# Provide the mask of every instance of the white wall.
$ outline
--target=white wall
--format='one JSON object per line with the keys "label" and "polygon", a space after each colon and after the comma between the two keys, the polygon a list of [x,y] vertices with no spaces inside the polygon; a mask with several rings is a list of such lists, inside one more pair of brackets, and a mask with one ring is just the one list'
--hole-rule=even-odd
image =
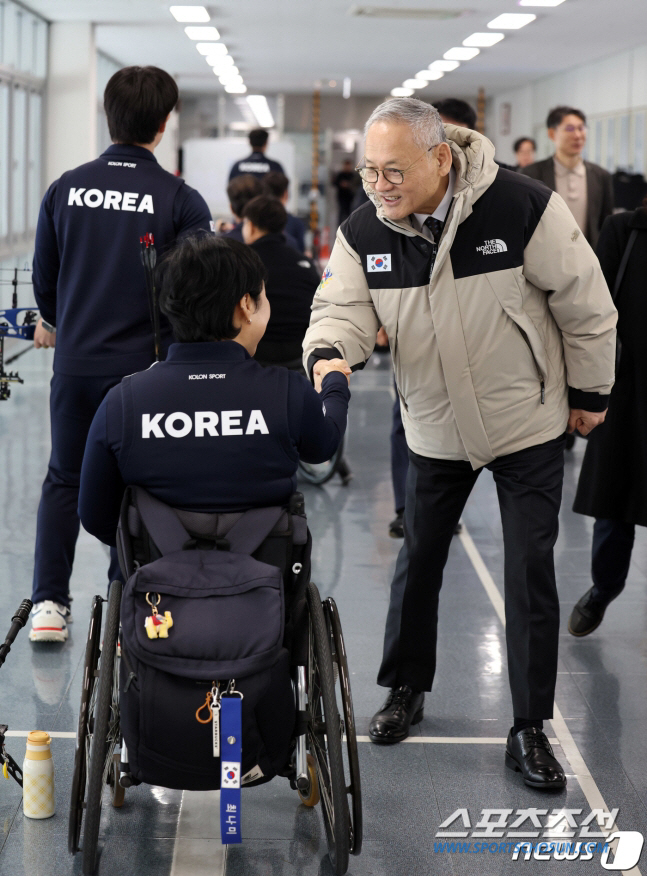
{"label": "white wall", "polygon": [[[583,110],[589,121],[588,157],[611,169],[620,166],[643,173],[647,167],[645,152],[647,141],[645,126],[647,119],[647,44],[540,80],[527,86],[498,94],[489,101],[486,122],[487,135],[495,144],[498,156],[503,162],[514,163],[512,144],[519,136],[533,136],[538,142],[538,159],[551,155],[550,143],[545,132],[545,120],[549,110],[556,105],[567,104]],[[502,106],[510,103],[510,132],[506,134],[501,131]]]}

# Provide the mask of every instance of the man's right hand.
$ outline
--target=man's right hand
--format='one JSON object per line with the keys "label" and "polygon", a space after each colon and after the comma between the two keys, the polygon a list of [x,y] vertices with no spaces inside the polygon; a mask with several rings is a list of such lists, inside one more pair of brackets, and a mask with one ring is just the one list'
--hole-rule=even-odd
{"label": "man's right hand", "polygon": [[351,369],[346,359],[336,358],[330,360],[324,359],[320,359],[314,364],[313,369],[314,387],[317,392],[321,392],[322,381],[326,374],[337,371],[345,375],[348,381],[350,380]]}
{"label": "man's right hand", "polygon": [[56,332],[50,332],[45,329],[42,324],[42,318],[39,319],[35,329],[34,338],[34,348],[47,348],[51,347],[54,348],[56,344]]}

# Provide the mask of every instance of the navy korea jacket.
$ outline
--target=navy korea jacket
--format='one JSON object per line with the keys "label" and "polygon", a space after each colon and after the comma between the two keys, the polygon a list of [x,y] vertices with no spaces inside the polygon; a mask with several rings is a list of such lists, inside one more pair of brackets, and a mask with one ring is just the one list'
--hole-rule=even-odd
{"label": "navy korea jacket", "polygon": [[90,429],[82,467],[78,513],[86,530],[107,544],[114,545],[120,507],[126,485],[139,485],[172,507],[202,512],[235,511],[287,503],[295,489],[298,457],[315,464],[331,457],[344,435],[350,394],[345,376],[337,372],[326,375],[320,395],[301,374],[279,367],[262,368],[237,341],[172,344],[166,360],[125,379],[108,393],[99,408]]}
{"label": "navy korea jacket", "polygon": [[[148,367],[154,359],[154,348],[140,238],[152,232],[159,257],[178,236],[200,229],[210,230],[211,214],[203,197],[179,178],[162,169],[149,149],[131,145],[113,144],[97,159],[65,173],[47,190],[41,206],[37,228],[33,269],[34,292],[42,317],[57,328],[54,369],[57,373],[84,376],[122,376]],[[172,342],[171,327],[162,315],[161,321],[164,349]]]}

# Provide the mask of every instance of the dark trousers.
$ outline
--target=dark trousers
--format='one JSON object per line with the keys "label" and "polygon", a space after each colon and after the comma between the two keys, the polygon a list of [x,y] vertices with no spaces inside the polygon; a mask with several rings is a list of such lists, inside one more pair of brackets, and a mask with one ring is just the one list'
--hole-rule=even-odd
{"label": "dark trousers", "polygon": [[594,584],[594,596],[605,601],[610,601],[619,595],[624,588],[629,569],[635,534],[634,524],[608,519],[596,519],[594,524],[592,548],[592,576]]}
{"label": "dark trousers", "polygon": [[[51,600],[63,605],[70,605],[69,586],[80,523],[77,510],[81,468],[86,441],[92,420],[102,400],[110,388],[121,381],[121,376],[101,377],[69,376],[55,373],[52,377],[50,399],[51,441],[52,446],[48,470],[38,511],[32,602]],[[116,549],[112,548],[108,580],[121,579]],[[100,503],[101,496],[95,498]]]}
{"label": "dark trousers", "polygon": [[390,439],[391,447],[391,471],[396,515],[404,510],[405,502],[407,473],[409,465],[408,449],[401,414],[400,401],[396,390],[396,397],[393,408],[392,419],[392,426]]}
{"label": "dark trousers", "polygon": [[[496,483],[503,528],[505,567],[504,574],[507,654],[514,715],[519,718],[551,718],[557,670],[559,608],[552,551],[558,534],[558,515],[561,501],[565,437],[558,439],[498,458],[488,465]],[[468,462],[426,458],[409,451],[410,461],[404,519],[405,542],[398,557],[386,625],[383,658],[377,683],[388,688],[406,684],[418,690],[431,690],[436,664],[438,605],[444,569],[455,528],[480,471],[474,471]]]}

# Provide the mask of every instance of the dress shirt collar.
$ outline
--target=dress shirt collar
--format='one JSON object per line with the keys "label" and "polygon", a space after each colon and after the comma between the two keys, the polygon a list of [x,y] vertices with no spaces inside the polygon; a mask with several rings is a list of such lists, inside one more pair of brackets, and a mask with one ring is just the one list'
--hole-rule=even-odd
{"label": "dress shirt collar", "polygon": [[580,157],[578,164],[572,169],[567,167],[558,160],[556,156],[553,157],[556,176],[565,177],[572,173],[578,176],[584,177],[586,174],[586,169],[583,161]]}
{"label": "dress shirt collar", "polygon": [[[431,216],[442,222],[444,222],[448,213],[454,193],[456,175],[453,165],[450,170],[447,190],[443,198],[438,206]],[[419,213],[414,214],[420,228],[422,228],[425,221],[430,214]]]}

